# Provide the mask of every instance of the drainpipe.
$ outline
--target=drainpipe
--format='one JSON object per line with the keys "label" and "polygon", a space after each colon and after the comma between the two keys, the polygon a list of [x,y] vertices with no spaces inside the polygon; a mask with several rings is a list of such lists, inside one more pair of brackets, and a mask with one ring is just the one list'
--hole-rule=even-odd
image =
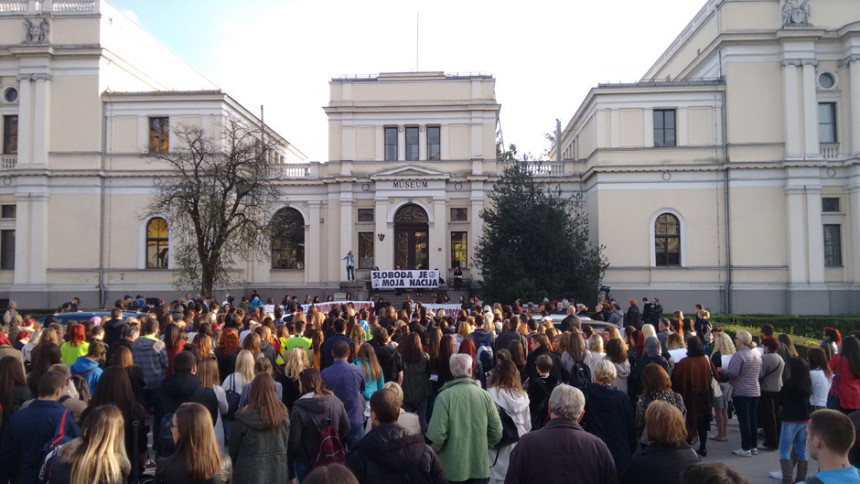
{"label": "drainpipe", "polygon": [[99,258],[98,279],[99,305],[106,304],[106,292],[104,276],[104,248],[105,226],[105,207],[106,203],[105,186],[105,178],[104,173],[106,166],[107,132],[107,102],[103,101],[102,137],[101,162],[101,168],[99,173],[100,197],[99,230]]}
{"label": "drainpipe", "polygon": [[722,105],[721,110],[723,140],[723,144],[724,204],[725,230],[726,262],[725,268],[726,278],[725,303],[725,311],[730,314],[732,313],[732,250],[731,235],[729,187],[730,177],[729,157],[727,137],[727,122],[726,93],[724,89],[721,96]]}

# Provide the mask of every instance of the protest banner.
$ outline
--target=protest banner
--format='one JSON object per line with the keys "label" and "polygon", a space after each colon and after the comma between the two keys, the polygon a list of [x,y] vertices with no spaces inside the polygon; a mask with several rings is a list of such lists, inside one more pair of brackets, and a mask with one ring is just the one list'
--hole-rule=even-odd
{"label": "protest banner", "polygon": [[373,289],[398,289],[421,288],[434,288],[438,287],[439,281],[439,270],[391,270],[389,271],[371,271],[371,280]]}

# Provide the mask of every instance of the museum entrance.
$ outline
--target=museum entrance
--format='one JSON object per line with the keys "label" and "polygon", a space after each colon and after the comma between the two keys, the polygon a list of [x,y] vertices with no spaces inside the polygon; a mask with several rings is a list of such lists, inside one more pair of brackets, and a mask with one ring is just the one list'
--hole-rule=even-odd
{"label": "museum entrance", "polygon": [[427,269],[429,253],[428,248],[428,232],[429,228],[427,214],[422,208],[414,204],[407,204],[400,208],[395,215],[394,219],[395,251],[395,264],[402,269]]}

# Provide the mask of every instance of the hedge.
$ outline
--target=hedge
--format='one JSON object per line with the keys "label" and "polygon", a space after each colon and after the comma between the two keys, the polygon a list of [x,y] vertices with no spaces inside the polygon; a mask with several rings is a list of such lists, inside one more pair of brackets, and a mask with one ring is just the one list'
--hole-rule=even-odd
{"label": "hedge", "polygon": [[766,323],[772,325],[777,333],[783,333],[821,340],[823,336],[822,332],[825,327],[833,327],[839,329],[842,335],[846,335],[850,332],[860,330],[860,316],[855,315],[843,316],[802,316],[780,315],[746,315],[724,314],[712,314],[710,320],[715,326],[730,325],[737,325],[755,328],[759,328]]}

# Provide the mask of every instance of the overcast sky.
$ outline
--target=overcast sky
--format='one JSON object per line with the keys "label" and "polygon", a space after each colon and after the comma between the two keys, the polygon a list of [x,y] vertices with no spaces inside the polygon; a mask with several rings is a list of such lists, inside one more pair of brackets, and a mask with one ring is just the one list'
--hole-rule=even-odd
{"label": "overcast sky", "polygon": [[539,155],[550,146],[543,134],[554,130],[556,117],[566,124],[589,91],[600,82],[636,82],[703,6],[706,0],[570,0],[546,1],[468,0],[437,0],[431,3],[406,0],[109,0],[251,111],[258,113],[260,104],[265,105],[265,121],[313,160],[327,161],[327,120],[322,108],[329,100],[328,80],[343,75],[416,70],[416,16],[421,17],[417,68],[455,73],[479,72],[496,77],[496,99],[502,105],[501,122],[505,144],[517,143],[519,151]]}

